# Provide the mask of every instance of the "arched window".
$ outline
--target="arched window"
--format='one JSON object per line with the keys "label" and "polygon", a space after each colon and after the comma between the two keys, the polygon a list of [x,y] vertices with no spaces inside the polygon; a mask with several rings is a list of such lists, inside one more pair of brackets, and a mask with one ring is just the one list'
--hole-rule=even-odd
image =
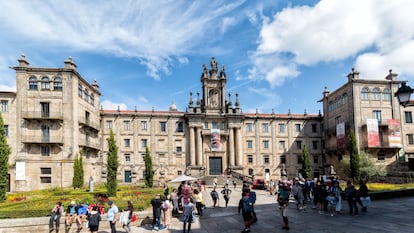
{"label": "arched window", "polygon": [[384,88],[383,92],[382,93],[382,99],[385,101],[390,101],[391,99],[391,92],[389,88]]}
{"label": "arched window", "polygon": [[45,77],[42,77],[41,82],[41,89],[44,90],[50,90],[50,81],[48,77],[47,76],[43,76]]}
{"label": "arched window", "polygon": [[31,76],[29,79],[29,90],[38,90],[38,85],[37,78],[35,76]]}
{"label": "arched window", "polygon": [[84,92],[84,100],[88,102],[89,102],[89,93],[87,89],[85,87]]}
{"label": "arched window", "polygon": [[90,98],[90,104],[94,106],[94,95],[95,94],[91,93]]}
{"label": "arched window", "polygon": [[368,100],[369,98],[369,89],[366,87],[364,87],[361,92],[361,100]]}
{"label": "arched window", "polygon": [[251,177],[254,173],[254,170],[251,168],[248,169],[248,173]]}
{"label": "arched window", "polygon": [[81,97],[82,97],[83,91],[82,85],[79,84],[78,87],[78,96]]}
{"label": "arched window", "polygon": [[372,92],[372,100],[380,100],[380,89],[378,88],[374,88]]}
{"label": "arched window", "polygon": [[61,91],[62,89],[62,79],[59,77],[55,77],[54,80],[54,90],[56,90]]}

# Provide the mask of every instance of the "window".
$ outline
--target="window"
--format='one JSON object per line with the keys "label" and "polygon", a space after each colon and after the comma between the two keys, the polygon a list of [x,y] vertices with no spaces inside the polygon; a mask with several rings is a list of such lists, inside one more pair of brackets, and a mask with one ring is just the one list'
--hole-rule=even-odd
{"label": "window", "polygon": [[141,121],[141,129],[143,130],[147,130],[147,121]]}
{"label": "window", "polygon": [[312,146],[313,150],[317,150],[318,148],[318,141],[314,140],[313,142],[312,140]]}
{"label": "window", "polygon": [[251,177],[254,173],[254,170],[251,168],[249,170],[248,168],[248,173]]}
{"label": "window", "polygon": [[38,90],[38,87],[37,78],[33,76],[29,78],[29,90]]}
{"label": "window", "polygon": [[5,132],[5,136],[8,137],[9,131],[8,125],[4,125]]}
{"label": "window", "polygon": [[248,164],[253,164],[253,155],[248,155],[247,158]]}
{"label": "window", "polygon": [[55,77],[54,80],[53,85],[54,83],[54,90],[61,91],[62,89],[62,79],[59,77]]}
{"label": "window", "polygon": [[182,153],[182,147],[181,146],[177,146],[176,148],[176,152],[180,153],[181,151]]}
{"label": "window", "polygon": [[41,170],[41,174],[44,175],[51,175],[52,173],[52,169],[50,168],[40,168]]}
{"label": "window", "polygon": [[247,140],[247,148],[252,149],[253,147],[253,141],[251,140]]}
{"label": "window", "polygon": [[183,122],[179,121],[177,121],[176,124],[176,131],[179,132],[183,132],[184,131],[183,126]]}
{"label": "window", "polygon": [[126,162],[130,162],[131,160],[130,154],[125,154],[125,160]]}
{"label": "window", "polygon": [[296,141],[296,147],[298,150],[302,149],[302,141]]}
{"label": "window", "polygon": [[297,164],[302,164],[302,155],[297,155]]}
{"label": "window", "polygon": [[279,131],[280,133],[284,133],[285,131],[285,124],[284,123],[280,123],[279,126]]}
{"label": "window", "polygon": [[130,145],[130,139],[124,139],[124,143],[125,147],[128,147],[129,149]]}
{"label": "window", "polygon": [[82,85],[79,84],[78,87],[78,96],[81,97],[82,97],[83,92],[83,88]]}
{"label": "window", "polygon": [[208,122],[204,122],[204,129],[208,129]]}
{"label": "window", "polygon": [[407,134],[407,141],[409,145],[414,145],[414,138],[413,134]]}
{"label": "window", "polygon": [[377,119],[379,124],[380,122],[381,124],[381,111],[379,110],[374,110],[373,113],[373,118]]}
{"label": "window", "polygon": [[362,89],[361,92],[361,100],[368,100],[369,98],[369,89],[366,87]]}
{"label": "window", "polygon": [[147,139],[141,139],[141,146],[142,148],[146,148],[147,146]]}
{"label": "window", "polygon": [[45,76],[46,77],[42,77],[41,82],[41,89],[44,90],[50,90],[50,82],[49,78]]}
{"label": "window", "polygon": [[312,129],[312,133],[317,133],[317,124],[311,124]]}
{"label": "window", "polygon": [[412,112],[405,112],[405,123],[409,124],[413,123],[412,116]]}
{"label": "window", "polygon": [[296,132],[300,133],[299,132],[301,131],[301,125],[299,124],[295,124],[295,128]]}
{"label": "window", "polygon": [[40,145],[41,152],[41,156],[50,156],[50,147],[46,145],[42,145],[41,147]]}
{"label": "window", "polygon": [[166,132],[166,126],[167,122],[160,122],[160,131],[162,132]]}
{"label": "window", "polygon": [[216,122],[212,122],[212,129],[218,129],[218,123]]}
{"label": "window", "polygon": [[89,92],[85,87],[84,94],[84,100],[87,102],[89,102]]}
{"label": "window", "polygon": [[246,124],[247,132],[253,132],[253,124],[252,123],[248,123]]}
{"label": "window", "polygon": [[313,156],[313,163],[315,164],[319,164],[319,157],[317,156]]}
{"label": "window", "polygon": [[262,126],[262,130],[264,133],[269,132],[269,124],[267,123],[263,123]]}
{"label": "window", "polygon": [[50,127],[46,125],[42,125],[41,127],[42,141],[47,142],[49,142],[50,138]]}
{"label": "window", "polygon": [[281,155],[280,158],[280,163],[285,164],[286,164],[286,156],[285,155]]}
{"label": "window", "polygon": [[224,123],[223,121],[221,124],[221,129],[224,130],[226,125],[225,121]]}
{"label": "window", "polygon": [[177,173],[177,175],[182,175],[183,174],[181,170],[178,170]]}
{"label": "window", "polygon": [[285,141],[279,141],[279,147],[283,150],[287,149],[286,148]]}
{"label": "window", "polygon": [[107,127],[108,129],[112,129],[112,120],[107,120],[106,123],[107,123]]}
{"label": "window", "polygon": [[341,117],[340,116],[336,117],[335,117],[334,121],[335,119],[335,125],[339,125],[337,124],[341,123],[340,120]]}
{"label": "window", "polygon": [[91,93],[90,98],[90,104],[94,106],[94,99],[95,101],[94,95],[95,94]]}
{"label": "window", "polygon": [[40,177],[40,182],[43,183],[53,183],[51,181],[51,177]]}
{"label": "window", "polygon": [[124,120],[123,122],[124,126],[124,130],[130,130],[130,121],[128,120]]}
{"label": "window", "polygon": [[42,102],[40,103],[41,111],[41,116],[44,117],[49,117],[50,113],[50,104],[47,102]]}
{"label": "window", "polygon": [[268,149],[269,147],[269,141],[268,140],[264,140],[263,143],[263,147],[264,149]]}
{"label": "window", "polygon": [[391,99],[391,92],[389,88],[384,88],[383,92],[382,93],[382,99],[385,101],[390,101]]}
{"label": "window", "polygon": [[269,164],[270,162],[269,155],[264,155],[264,164]]}
{"label": "window", "polygon": [[372,92],[372,99],[375,100],[380,100],[380,92],[379,88],[374,88]]}
{"label": "window", "polygon": [[8,111],[8,101],[6,100],[2,100],[1,103],[1,112],[3,112],[3,113]]}
{"label": "window", "polygon": [[385,151],[380,150],[380,151],[377,152],[377,157],[378,155],[377,159],[380,160],[385,160],[385,155],[386,155]]}

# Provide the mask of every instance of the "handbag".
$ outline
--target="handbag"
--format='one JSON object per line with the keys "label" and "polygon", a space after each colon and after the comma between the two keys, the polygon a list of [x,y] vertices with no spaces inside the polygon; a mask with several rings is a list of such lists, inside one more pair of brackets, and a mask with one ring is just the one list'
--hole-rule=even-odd
{"label": "handbag", "polygon": [[364,207],[366,207],[370,206],[371,202],[371,200],[369,196],[365,197],[360,197],[361,202]]}

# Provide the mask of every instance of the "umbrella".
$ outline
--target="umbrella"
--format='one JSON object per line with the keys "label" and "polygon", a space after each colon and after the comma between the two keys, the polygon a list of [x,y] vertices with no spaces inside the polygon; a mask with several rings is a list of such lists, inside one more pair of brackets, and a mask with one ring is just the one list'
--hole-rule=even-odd
{"label": "umbrella", "polygon": [[187,181],[191,181],[196,180],[196,178],[189,176],[183,175],[181,175],[170,181],[171,182],[178,182]]}

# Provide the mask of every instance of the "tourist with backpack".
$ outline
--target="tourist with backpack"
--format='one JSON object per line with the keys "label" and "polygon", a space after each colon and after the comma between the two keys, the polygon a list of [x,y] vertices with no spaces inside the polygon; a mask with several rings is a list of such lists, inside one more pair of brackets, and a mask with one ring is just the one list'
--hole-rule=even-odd
{"label": "tourist with backpack", "polygon": [[239,203],[238,211],[239,215],[241,210],[242,214],[245,227],[242,232],[242,233],[246,233],[250,232],[250,227],[252,222],[253,216],[253,205],[252,200],[250,197],[250,190],[248,189],[244,189],[242,195],[242,197],[239,202]]}
{"label": "tourist with backpack", "polygon": [[217,193],[215,186],[212,191],[210,193],[211,197],[213,201],[213,207],[216,207],[217,204],[219,199],[219,196],[218,191]]}
{"label": "tourist with backpack", "polygon": [[225,205],[226,209],[228,207],[228,203],[230,199],[230,195],[232,191],[228,188],[228,184],[227,184],[222,188],[224,189],[220,192],[223,194],[223,197],[225,201]]}
{"label": "tourist with backpack", "polygon": [[282,229],[287,230],[289,230],[288,217],[288,209],[290,192],[291,192],[289,185],[286,181],[280,181],[279,184],[279,189],[278,198],[277,200],[279,204],[279,208],[280,208],[283,221],[284,225],[283,225]]}
{"label": "tourist with backpack", "polygon": [[87,217],[89,229],[90,229],[91,233],[97,233],[99,229],[99,224],[101,220],[101,216],[99,211],[99,207],[95,205],[90,212]]}

